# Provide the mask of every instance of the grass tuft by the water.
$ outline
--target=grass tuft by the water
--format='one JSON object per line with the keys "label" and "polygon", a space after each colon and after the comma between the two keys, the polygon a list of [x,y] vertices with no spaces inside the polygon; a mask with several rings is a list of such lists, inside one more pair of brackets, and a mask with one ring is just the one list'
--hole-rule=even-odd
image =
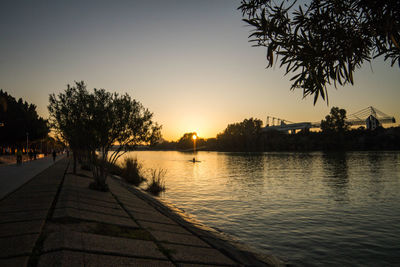
{"label": "grass tuft by the water", "polygon": [[115,164],[110,164],[108,165],[108,169],[111,174],[114,174],[120,176],[127,182],[136,186],[139,186],[142,182],[146,180],[143,176],[142,173],[142,166],[143,165],[138,162],[137,158],[129,157],[125,159],[121,165],[114,163]]}
{"label": "grass tuft by the water", "polygon": [[157,196],[158,195],[162,192],[166,190],[165,183],[165,179],[166,171],[165,169],[161,169],[155,170],[157,169],[152,169],[151,172],[151,178],[149,183],[148,181],[148,186],[146,189],[146,191],[150,192],[152,194]]}
{"label": "grass tuft by the water", "polygon": [[142,169],[142,165],[138,162],[137,158],[133,158],[129,157],[130,158],[126,158],[123,164],[122,169],[123,167],[122,175],[121,175],[125,181],[136,186],[139,186],[145,179],[142,175],[141,173]]}

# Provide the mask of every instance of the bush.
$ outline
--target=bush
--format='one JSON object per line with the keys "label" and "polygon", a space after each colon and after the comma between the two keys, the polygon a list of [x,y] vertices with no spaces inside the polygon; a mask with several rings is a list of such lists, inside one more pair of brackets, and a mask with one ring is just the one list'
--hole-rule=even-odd
{"label": "bush", "polygon": [[122,170],[122,178],[129,183],[134,185],[137,186],[141,184],[145,179],[141,174],[142,165],[138,162],[137,158],[126,158],[123,165]]}
{"label": "bush", "polygon": [[149,184],[148,182],[148,186],[146,190],[147,191],[154,195],[158,196],[160,193],[161,192],[165,191],[165,179],[166,170],[162,169],[158,169],[158,170],[153,169],[152,171],[151,169],[151,179]]}

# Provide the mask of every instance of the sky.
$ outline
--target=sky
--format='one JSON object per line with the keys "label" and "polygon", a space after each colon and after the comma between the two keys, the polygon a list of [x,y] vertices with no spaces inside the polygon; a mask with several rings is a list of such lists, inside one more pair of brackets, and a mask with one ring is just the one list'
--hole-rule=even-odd
{"label": "sky", "polygon": [[163,137],[168,140],[176,140],[187,132],[196,131],[200,137],[214,137],[225,129],[228,124],[242,121],[252,117],[265,121],[268,115],[295,122],[317,122],[324,118],[334,105],[346,109],[349,115],[369,106],[373,106],[400,121],[400,69],[380,59],[365,65],[354,74],[355,85],[329,89],[329,105],[321,100],[314,106],[312,96],[304,99],[301,90],[290,91],[290,76],[284,76],[284,71],[277,66],[267,69],[266,49],[252,47],[248,40],[250,28],[242,21],[241,13],[237,9],[241,1],[217,0],[108,1],[96,0],[43,1],[39,0],[1,0],[0,8],[0,88],[17,98],[21,98],[36,105],[39,115],[45,118],[49,116],[47,109],[49,94],[62,92],[75,81],[85,81],[89,89],[104,88],[112,92],[127,93],[140,102],[154,114],[154,120],[161,124]]}

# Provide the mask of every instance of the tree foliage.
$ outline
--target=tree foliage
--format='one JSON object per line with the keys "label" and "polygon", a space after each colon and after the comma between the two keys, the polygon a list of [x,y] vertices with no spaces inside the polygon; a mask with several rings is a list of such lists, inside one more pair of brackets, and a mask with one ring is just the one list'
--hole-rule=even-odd
{"label": "tree foliage", "polygon": [[[183,150],[189,150],[193,149],[194,145],[193,135],[196,135],[197,137],[197,133],[195,132],[188,132],[190,133],[185,133],[177,142],[177,148]],[[204,138],[199,138],[198,136],[195,142],[196,142],[197,147],[201,147],[205,145],[205,141]]]}
{"label": "tree foliage", "polygon": [[37,140],[45,138],[49,131],[46,120],[45,120],[38,115],[36,109],[36,105],[32,104],[29,104],[21,98],[17,100],[6,92],[0,89],[0,138],[1,142],[0,145],[12,146],[26,142],[27,132],[29,136],[29,140]]}
{"label": "tree foliage", "polygon": [[349,125],[346,121],[346,110],[344,109],[340,109],[337,107],[332,107],[330,113],[330,115],[327,115],[324,120],[321,121],[321,126],[320,126],[323,133],[342,133],[348,130],[349,129]]}
{"label": "tree foliage", "polygon": [[286,74],[291,74],[293,83],[291,89],[299,88],[303,90],[303,96],[314,95],[314,105],[320,96],[328,101],[327,86],[333,84],[334,86],[354,83],[354,71],[364,63],[383,55],[385,60],[390,60],[392,66],[397,62],[400,68],[400,0],[344,0],[340,1],[326,0],[310,0],[303,4],[297,4],[297,0],[283,0],[279,1],[263,0],[242,0],[239,8],[242,12],[244,19],[253,29],[249,37],[254,46],[267,47],[267,53],[268,67],[272,67],[280,56],[280,67],[285,67]]}
{"label": "tree foliage", "polygon": [[261,133],[262,121],[258,119],[249,118],[242,121],[244,122],[229,124],[227,127],[222,133],[218,134],[216,142],[225,150],[236,151],[256,151],[261,149],[259,144]]}
{"label": "tree foliage", "polygon": [[[74,150],[74,154],[80,150],[84,150],[91,163],[95,179],[95,186],[101,189],[105,189],[106,185],[106,178],[108,173],[107,166],[116,162],[118,158],[129,150],[134,149],[136,145],[152,143],[161,138],[160,129],[161,127],[152,121],[153,114],[149,110],[144,108],[141,103],[131,98],[128,94],[120,95],[116,93],[110,93],[103,89],[94,89],[92,93],[88,91],[84,82],[75,82],[75,86],[68,85],[67,89],[62,93],[57,96],[51,94],[49,108],[51,124],[60,136],[69,143],[70,147]],[[100,153],[98,157],[96,151]]]}

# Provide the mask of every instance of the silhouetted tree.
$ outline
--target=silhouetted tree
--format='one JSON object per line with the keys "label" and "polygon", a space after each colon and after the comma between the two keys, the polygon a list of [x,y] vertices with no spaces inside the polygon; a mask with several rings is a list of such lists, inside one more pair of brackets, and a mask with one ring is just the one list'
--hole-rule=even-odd
{"label": "silhouetted tree", "polygon": [[48,108],[50,115],[50,126],[55,132],[57,137],[61,139],[68,144],[73,153],[73,173],[76,173],[76,165],[79,152],[89,151],[89,144],[92,140],[91,136],[93,135],[90,129],[86,125],[90,119],[90,112],[88,104],[89,100],[89,94],[83,81],[81,82],[75,82],[75,86],[67,85],[67,89],[62,93],[57,96],[54,94],[49,95],[49,104]]}
{"label": "silhouetted tree", "polygon": [[[96,189],[106,190],[106,179],[108,172],[106,168],[108,164],[114,164],[121,155],[141,144],[151,144],[161,139],[160,127],[152,121],[153,114],[149,110],[144,108],[141,103],[131,98],[128,94],[122,95],[114,94],[107,92],[103,89],[94,89],[94,93],[92,94],[91,109],[92,118],[89,122],[89,127],[93,132],[93,146],[91,150],[99,150],[99,164],[94,165],[94,174],[96,179],[93,185]],[[96,157],[91,160],[96,160]]]}
{"label": "silhouetted tree", "polygon": [[[108,174],[107,166],[114,163],[123,154],[129,150],[140,144],[148,144],[160,139],[160,127],[152,121],[153,114],[146,109],[137,101],[131,98],[128,94],[122,95],[107,92],[103,89],[94,89],[93,93],[88,92],[83,81],[77,82],[72,87],[68,85],[67,90],[56,97],[54,94],[50,95],[50,102],[49,109],[52,125],[57,131],[70,145],[72,149],[77,150],[83,148],[86,152],[91,164],[95,180],[91,185],[92,188],[104,191],[108,189],[106,182],[106,178]],[[97,150],[100,156],[95,155]]]}
{"label": "silhouetted tree", "polygon": [[36,105],[24,102],[21,97],[18,101],[10,95],[2,90],[0,90],[0,146],[14,146],[18,144],[23,144],[26,142],[27,134],[28,133],[30,141],[33,141],[45,138],[49,132],[49,129],[47,125],[47,121],[39,116],[36,111]]}
{"label": "silhouetted tree", "polygon": [[397,62],[400,68],[400,7],[400,0],[343,0],[339,1],[325,0],[310,0],[298,5],[296,0],[283,0],[279,1],[265,0],[242,0],[239,8],[245,18],[244,21],[254,28],[249,37],[254,46],[262,46],[267,48],[268,67],[271,67],[280,55],[280,67],[286,66],[286,74],[291,73],[293,82],[291,89],[302,88],[304,96],[314,95],[314,105],[319,96],[327,100],[327,85],[334,84],[344,85],[348,83],[353,84],[353,74],[356,68],[360,68],[363,63],[379,56],[383,55],[385,60],[390,59],[392,67]]}
{"label": "silhouetted tree", "polygon": [[258,119],[249,118],[251,119],[245,119],[243,122],[231,124],[228,125],[224,132],[217,135],[217,141],[219,146],[222,150],[235,151],[255,151],[262,150],[262,146],[258,143],[262,140],[261,137],[261,131],[262,121]]}
{"label": "silhouetted tree", "polygon": [[327,115],[324,120],[321,121],[321,126],[320,126],[323,133],[342,133],[348,130],[349,129],[349,125],[346,121],[346,110],[344,109],[340,109],[337,107],[332,107],[330,113],[330,115]]}
{"label": "silhouetted tree", "polygon": [[[182,150],[188,150],[193,149],[194,144],[193,135],[194,135],[198,136],[196,132],[188,132],[190,133],[185,133],[177,142],[177,148]],[[200,147],[204,146],[205,142],[204,138],[197,137],[196,142],[196,146],[199,147]]]}

